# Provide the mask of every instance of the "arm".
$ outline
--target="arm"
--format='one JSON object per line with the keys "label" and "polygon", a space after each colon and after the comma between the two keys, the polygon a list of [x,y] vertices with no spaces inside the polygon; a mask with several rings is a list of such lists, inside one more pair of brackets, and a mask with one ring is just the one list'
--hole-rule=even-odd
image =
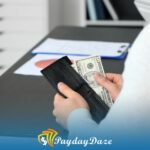
{"label": "arm", "polygon": [[[90,132],[86,132],[90,130],[92,130],[91,131],[98,128],[98,124],[97,124],[93,121],[89,111],[89,108],[87,103],[82,96],[81,96],[77,93],[71,89],[66,85],[63,83],[59,83],[58,86],[59,91],[68,98],[66,99],[64,98],[58,94],[57,93],[54,99],[54,105],[55,109],[54,109],[53,113],[56,117],[56,121],[66,128],[70,131],[70,135],[78,135],[82,133],[82,135],[84,135]],[[116,74],[112,74],[108,73],[110,74],[106,74],[106,77],[104,77],[98,74],[95,77],[98,83],[99,84],[108,89],[108,90],[110,94],[112,93],[113,95],[110,95],[113,97],[114,101],[120,92],[122,85],[122,78],[120,75]],[[84,125],[85,123],[86,125],[86,126]],[[83,129],[84,126],[84,131]]]}
{"label": "arm", "polygon": [[[70,134],[78,135],[87,133],[91,128],[95,131],[94,136],[96,132],[97,133],[106,135],[106,130],[109,134],[113,133],[118,134],[124,134],[128,133],[132,134],[139,134],[140,131],[144,133],[143,128],[145,131],[149,130],[150,122],[149,112],[150,110],[150,91],[149,93],[150,85],[149,79],[150,77],[150,62],[149,64],[150,56],[150,46],[149,42],[150,36],[150,26],[147,26],[139,36],[132,47],[132,49],[127,59],[125,66],[125,70],[123,74],[124,83],[120,94],[115,103],[112,107],[105,119],[98,125],[92,120],[88,110],[89,109],[83,98],[76,93],[69,91],[74,95],[67,94],[66,92],[67,101],[64,99],[63,103],[55,104],[54,114],[58,120],[57,121],[63,125],[68,121],[68,127]],[[58,85],[60,92],[64,93],[64,89],[72,90],[65,85],[60,88]],[[56,97],[55,99],[56,103],[58,100]],[[79,129],[81,130],[74,130]]]}

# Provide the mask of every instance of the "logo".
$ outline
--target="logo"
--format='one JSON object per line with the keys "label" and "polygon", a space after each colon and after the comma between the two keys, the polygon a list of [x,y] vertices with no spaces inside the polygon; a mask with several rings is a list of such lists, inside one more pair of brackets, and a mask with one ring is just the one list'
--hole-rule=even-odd
{"label": "logo", "polygon": [[38,140],[41,145],[46,146],[48,145],[53,148],[55,144],[56,145],[65,145],[66,147],[70,147],[72,145],[79,145],[85,147],[87,147],[89,145],[112,145],[112,139],[99,139],[96,137],[90,137],[86,139],[86,138],[83,139],[79,137],[75,137],[71,139],[65,139],[59,136],[58,137],[58,132],[53,129],[49,128],[49,129],[42,131],[42,133],[38,135]]}
{"label": "logo", "polygon": [[53,129],[49,129],[51,128],[48,129],[44,131],[40,134],[38,135],[38,139],[39,143],[43,145],[44,146],[46,146],[48,144],[52,147],[54,147],[54,141],[56,137],[58,134],[58,132]]}

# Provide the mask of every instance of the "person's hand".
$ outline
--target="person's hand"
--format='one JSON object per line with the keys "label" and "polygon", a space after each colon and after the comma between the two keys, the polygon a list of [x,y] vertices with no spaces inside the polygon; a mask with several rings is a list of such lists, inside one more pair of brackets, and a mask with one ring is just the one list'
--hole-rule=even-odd
{"label": "person's hand", "polygon": [[83,97],[81,95],[74,91],[65,84],[61,82],[58,85],[58,89],[60,92],[61,93],[66,97],[68,98],[65,98],[59,94],[57,93],[54,98],[54,107],[53,114],[56,118],[56,122],[57,122],[63,126],[65,129],[67,125],[67,120],[70,113],[76,109],[80,108],[84,108],[89,109],[89,107],[87,103]]}
{"label": "person's hand", "polygon": [[95,75],[95,79],[99,85],[107,89],[109,93],[113,100],[114,101],[116,100],[122,88],[123,83],[123,79],[121,75],[119,74],[107,73],[105,78],[103,75],[97,74]]}

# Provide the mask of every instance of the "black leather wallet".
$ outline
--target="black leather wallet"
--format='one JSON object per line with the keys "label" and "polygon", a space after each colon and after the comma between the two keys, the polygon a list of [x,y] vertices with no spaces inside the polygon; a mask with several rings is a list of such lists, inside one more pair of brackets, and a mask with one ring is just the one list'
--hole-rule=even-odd
{"label": "black leather wallet", "polygon": [[64,82],[66,84],[75,91],[82,95],[89,105],[91,114],[93,119],[94,120],[98,123],[105,117],[109,109],[109,108],[103,101],[93,90],[79,74],[73,69],[71,65],[72,63],[67,56],[64,57],[58,60],[41,71],[41,72],[47,79],[54,89],[61,94],[58,90],[57,88],[57,84],[60,82]]}

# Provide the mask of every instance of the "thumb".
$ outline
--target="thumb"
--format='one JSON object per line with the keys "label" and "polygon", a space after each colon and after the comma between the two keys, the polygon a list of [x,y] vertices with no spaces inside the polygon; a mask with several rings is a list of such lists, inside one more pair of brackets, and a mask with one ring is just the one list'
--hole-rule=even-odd
{"label": "thumb", "polygon": [[97,74],[95,75],[95,79],[99,85],[105,88],[111,93],[115,88],[115,84],[110,81],[105,77],[103,75]]}
{"label": "thumb", "polygon": [[74,97],[77,93],[74,91],[68,86],[62,82],[59,82],[58,85],[58,89],[62,94],[68,98],[70,98]]}

